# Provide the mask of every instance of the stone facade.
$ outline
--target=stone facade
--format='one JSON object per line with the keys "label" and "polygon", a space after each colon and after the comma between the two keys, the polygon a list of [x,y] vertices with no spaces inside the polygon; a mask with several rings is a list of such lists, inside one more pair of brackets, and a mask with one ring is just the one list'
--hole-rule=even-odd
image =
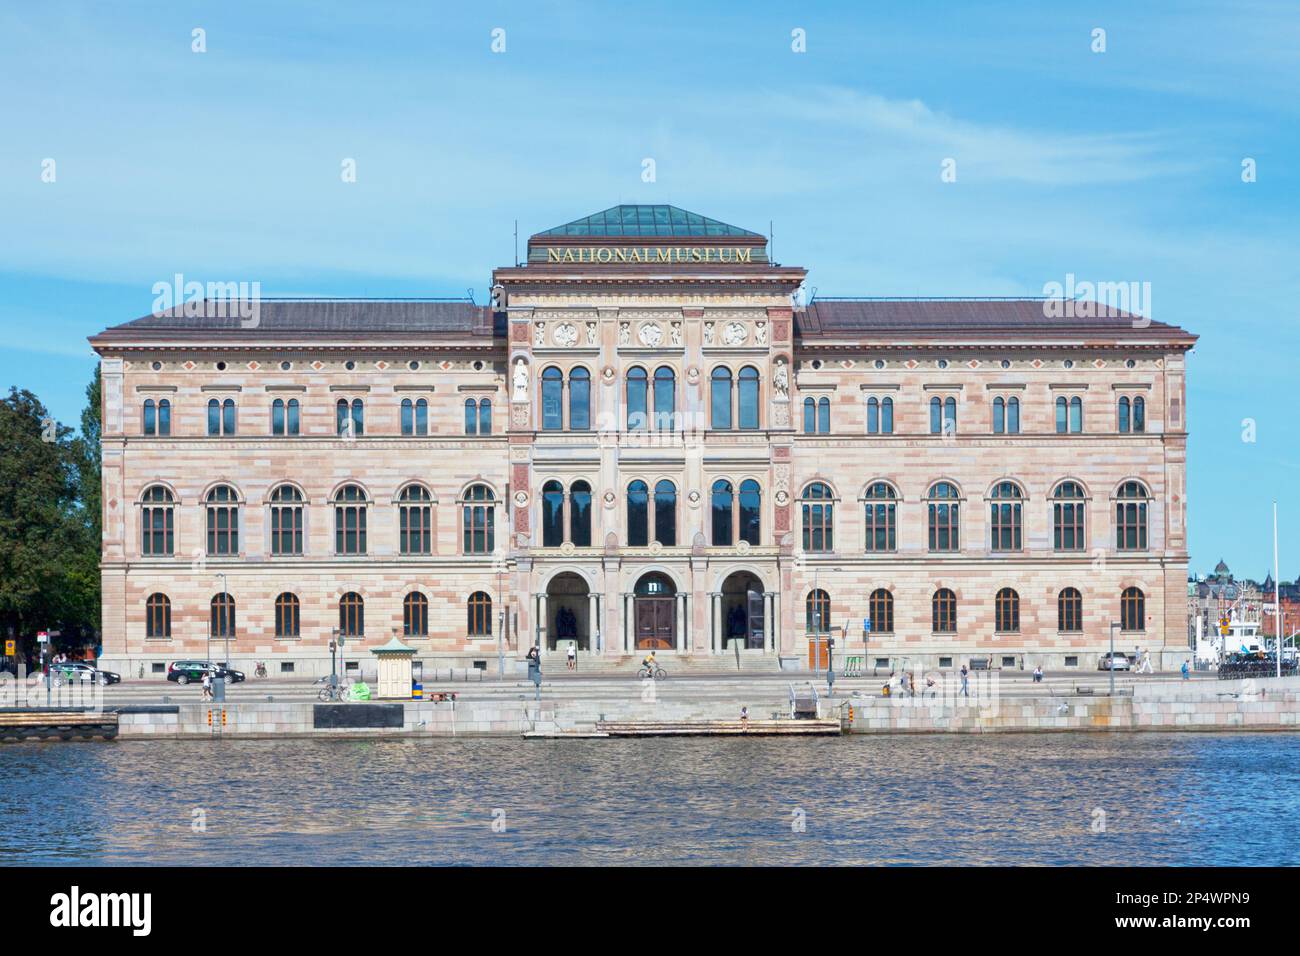
{"label": "stone facade", "polygon": [[[433,666],[495,666],[498,644],[513,659],[535,641],[551,651],[574,639],[591,656],[615,661],[657,645],[661,653],[699,659],[735,651],[774,662],[808,661],[810,591],[826,592],[829,612],[812,630],[833,629],[841,650],[921,667],[990,657],[995,666],[1095,667],[1127,588],[1141,590],[1140,626],[1116,634],[1117,649],[1151,648],[1173,666],[1186,655],[1185,354],[1195,338],[1175,327],[1124,318],[1106,323],[1045,319],[1041,302],[969,302],[969,310],[901,322],[881,311],[848,321],[841,303],[800,304],[804,270],[767,263],[762,237],[738,230],[722,239],[533,236],[528,264],[495,270],[492,306],[463,303],[264,303],[258,325],[163,314],[116,327],[91,340],[103,359],[104,658],[130,674],[182,657],[207,657],[214,595],[230,593],[236,606],[230,660],[313,674],[329,668],[328,644],[345,594],[361,596],[365,624],[345,652],[352,657],[399,635]],[[272,496],[287,486],[302,499],[302,554],[272,553]],[[959,549],[941,554],[929,548],[929,493],[939,481],[955,488]],[[1067,480],[1083,491],[1083,548],[1054,548],[1054,491]],[[1008,481],[1019,491],[1018,549],[993,551],[990,496]],[[142,538],[149,488],[166,489],[173,522],[170,554],[147,555]],[[893,548],[868,551],[865,494],[883,482],[893,492]],[[212,553],[208,495],[231,488],[238,516],[237,553]],[[1144,547],[1116,548],[1116,496],[1135,481],[1142,492]],[[402,554],[402,494],[425,496],[428,547]],[[670,249],[705,241],[735,249],[661,265],[624,261],[632,249]],[[365,554],[338,554],[341,507],[365,508]],[[932,600],[940,587],[955,594],[956,631],[935,632]],[[283,593],[297,596],[298,636],[277,636],[276,602]],[[1065,587],[1081,592],[1079,628],[1059,630],[1058,597]],[[274,435],[273,404],[298,400],[298,435]],[[235,434],[209,434],[209,403],[234,402]],[[997,628],[994,597],[1004,588],[1018,595],[1018,626]],[[170,434],[146,434],[146,402],[164,401],[169,402]],[[1019,401],[1019,430],[994,432],[995,399]],[[1118,403],[1143,399],[1145,430],[1120,432]],[[466,403],[491,402],[489,433],[468,434]],[[403,434],[403,402],[415,406],[426,402],[427,434]],[[339,402],[364,407],[364,431],[339,434]],[[491,513],[492,541],[466,539],[471,508]],[[950,399],[956,422],[932,434],[931,403]],[[167,595],[171,628],[149,623],[149,596]],[[804,539],[808,518],[830,507],[829,537]],[[871,400],[893,402],[892,431],[867,416]],[[1080,418],[1058,433],[1056,405],[1077,398]],[[879,589],[892,595],[892,629],[869,604]],[[409,634],[404,601],[417,592],[428,604]],[[559,248],[583,249],[592,261],[566,261]],[[347,486],[359,488],[360,501],[336,502]],[[878,619],[862,645],[864,616]],[[636,526],[645,487],[645,532]]]}

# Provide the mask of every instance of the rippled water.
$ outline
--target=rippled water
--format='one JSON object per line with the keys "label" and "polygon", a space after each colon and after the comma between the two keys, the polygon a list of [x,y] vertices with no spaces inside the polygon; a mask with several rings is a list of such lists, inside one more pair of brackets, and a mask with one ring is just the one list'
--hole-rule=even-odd
{"label": "rippled water", "polygon": [[[512,739],[353,741],[183,741],[14,744],[0,746],[0,864],[803,864],[1300,864],[1300,735],[1062,734],[771,739],[524,741]],[[1092,832],[1097,808],[1105,812],[1106,833]],[[195,809],[206,816],[206,833],[192,830]],[[504,810],[504,833],[492,828]]]}

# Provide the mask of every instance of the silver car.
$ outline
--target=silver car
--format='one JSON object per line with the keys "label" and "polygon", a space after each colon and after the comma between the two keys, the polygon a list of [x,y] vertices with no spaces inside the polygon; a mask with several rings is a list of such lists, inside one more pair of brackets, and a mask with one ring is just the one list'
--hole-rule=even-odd
{"label": "silver car", "polygon": [[1101,656],[1098,667],[1102,671],[1130,671],[1132,668],[1132,662],[1123,652],[1107,652]]}

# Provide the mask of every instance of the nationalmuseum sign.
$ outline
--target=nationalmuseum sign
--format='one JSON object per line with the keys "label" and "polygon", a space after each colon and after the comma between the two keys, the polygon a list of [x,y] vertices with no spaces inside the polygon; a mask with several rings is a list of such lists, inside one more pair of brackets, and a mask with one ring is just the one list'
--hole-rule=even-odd
{"label": "nationalmuseum sign", "polygon": [[734,264],[766,263],[767,259],[765,248],[752,246],[666,246],[585,245],[581,246],[535,246],[529,249],[529,262],[576,264],[688,264],[709,263]]}

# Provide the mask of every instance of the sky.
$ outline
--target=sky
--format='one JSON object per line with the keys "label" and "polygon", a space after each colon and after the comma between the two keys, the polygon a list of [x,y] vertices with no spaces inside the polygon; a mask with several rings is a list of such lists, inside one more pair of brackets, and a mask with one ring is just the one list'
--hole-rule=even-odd
{"label": "sky", "polygon": [[1294,384],[1300,347],[1300,7],[1296,2],[1042,3],[582,3],[184,2],[43,3],[0,6],[0,387],[31,388],[61,421],[76,425],[95,360],[85,337],[151,311],[156,281],[259,281],[263,295],[486,296],[491,268],[513,262],[515,221],[521,237],[621,203],[668,203],[774,236],[774,258],[810,269],[808,284],[822,296],[1040,295],[1049,281],[1150,282],[1149,315],[1201,336],[1189,360],[1189,539],[1192,571],[1208,572],[1221,557],[1240,575],[1262,578],[1272,567],[1272,501],[1279,501],[1283,580],[1300,575],[1300,445]]}

